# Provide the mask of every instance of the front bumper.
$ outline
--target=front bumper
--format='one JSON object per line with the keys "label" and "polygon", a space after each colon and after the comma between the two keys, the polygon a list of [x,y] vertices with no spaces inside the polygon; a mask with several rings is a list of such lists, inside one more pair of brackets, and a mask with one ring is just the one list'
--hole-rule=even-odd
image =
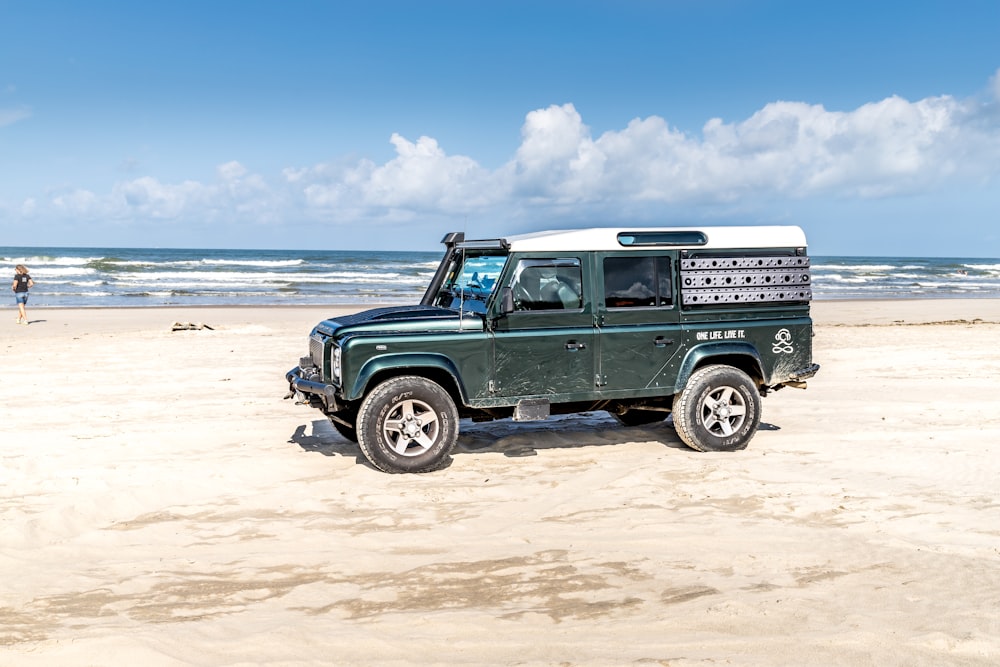
{"label": "front bumper", "polygon": [[286,373],[286,379],[289,383],[290,394],[286,397],[295,396],[299,402],[313,404],[315,400],[320,401],[327,412],[337,412],[339,408],[336,396],[337,387],[321,381],[321,376],[318,368],[297,366]]}

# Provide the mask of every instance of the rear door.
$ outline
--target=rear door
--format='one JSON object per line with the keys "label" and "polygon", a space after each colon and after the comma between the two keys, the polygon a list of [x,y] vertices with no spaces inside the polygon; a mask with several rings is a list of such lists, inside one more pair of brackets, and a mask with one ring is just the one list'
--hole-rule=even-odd
{"label": "rear door", "polygon": [[677,257],[676,251],[660,251],[606,252],[595,257],[597,276],[599,345],[597,378],[603,395],[609,398],[656,395],[673,389],[680,360],[681,340],[675,278]]}

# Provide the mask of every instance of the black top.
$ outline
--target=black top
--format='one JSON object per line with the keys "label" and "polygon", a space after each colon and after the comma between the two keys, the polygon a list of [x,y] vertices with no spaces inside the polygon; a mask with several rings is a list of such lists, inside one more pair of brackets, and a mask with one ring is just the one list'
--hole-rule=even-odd
{"label": "black top", "polygon": [[26,273],[24,274],[16,274],[14,279],[15,283],[15,292],[27,292],[30,279],[30,275]]}

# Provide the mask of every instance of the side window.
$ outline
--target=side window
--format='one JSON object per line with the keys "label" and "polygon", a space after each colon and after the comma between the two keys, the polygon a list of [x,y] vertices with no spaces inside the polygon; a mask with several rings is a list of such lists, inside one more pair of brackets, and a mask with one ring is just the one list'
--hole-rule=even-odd
{"label": "side window", "polygon": [[603,265],[605,304],[607,308],[623,308],[669,306],[673,303],[669,257],[633,256],[605,257]]}
{"label": "side window", "polygon": [[519,261],[516,267],[511,285],[515,311],[578,309],[582,308],[581,288],[582,282],[582,273],[580,261],[575,258],[554,258],[552,259],[524,259]]}
{"label": "side window", "polygon": [[656,268],[658,279],[658,306],[669,306],[673,305],[672,282],[670,269],[671,263],[670,257],[658,257],[656,260]]}

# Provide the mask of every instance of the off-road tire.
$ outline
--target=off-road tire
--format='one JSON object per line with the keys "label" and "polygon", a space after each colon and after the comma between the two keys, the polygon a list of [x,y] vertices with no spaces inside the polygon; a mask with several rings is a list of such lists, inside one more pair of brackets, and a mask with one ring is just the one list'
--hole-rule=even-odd
{"label": "off-road tire", "polygon": [[761,399],[756,386],[747,374],[736,368],[726,365],[711,365],[698,370],[691,376],[683,390],[676,397],[673,408],[674,425],[679,437],[690,447],[701,452],[716,451],[735,451],[745,449],[756,432],[761,418]]}
{"label": "off-road tire", "polygon": [[[343,437],[353,443],[358,443],[358,436],[356,427],[348,426],[330,417],[330,422],[334,429]],[[346,421],[351,421],[356,422],[356,415],[352,414],[343,413],[336,415]]]}
{"label": "off-road tire", "polygon": [[376,386],[362,401],[357,418],[358,443],[367,460],[379,470],[389,473],[416,473],[436,470],[448,462],[457,440],[459,424],[459,417],[455,404],[448,392],[434,382],[418,376],[400,376],[388,380]]}

